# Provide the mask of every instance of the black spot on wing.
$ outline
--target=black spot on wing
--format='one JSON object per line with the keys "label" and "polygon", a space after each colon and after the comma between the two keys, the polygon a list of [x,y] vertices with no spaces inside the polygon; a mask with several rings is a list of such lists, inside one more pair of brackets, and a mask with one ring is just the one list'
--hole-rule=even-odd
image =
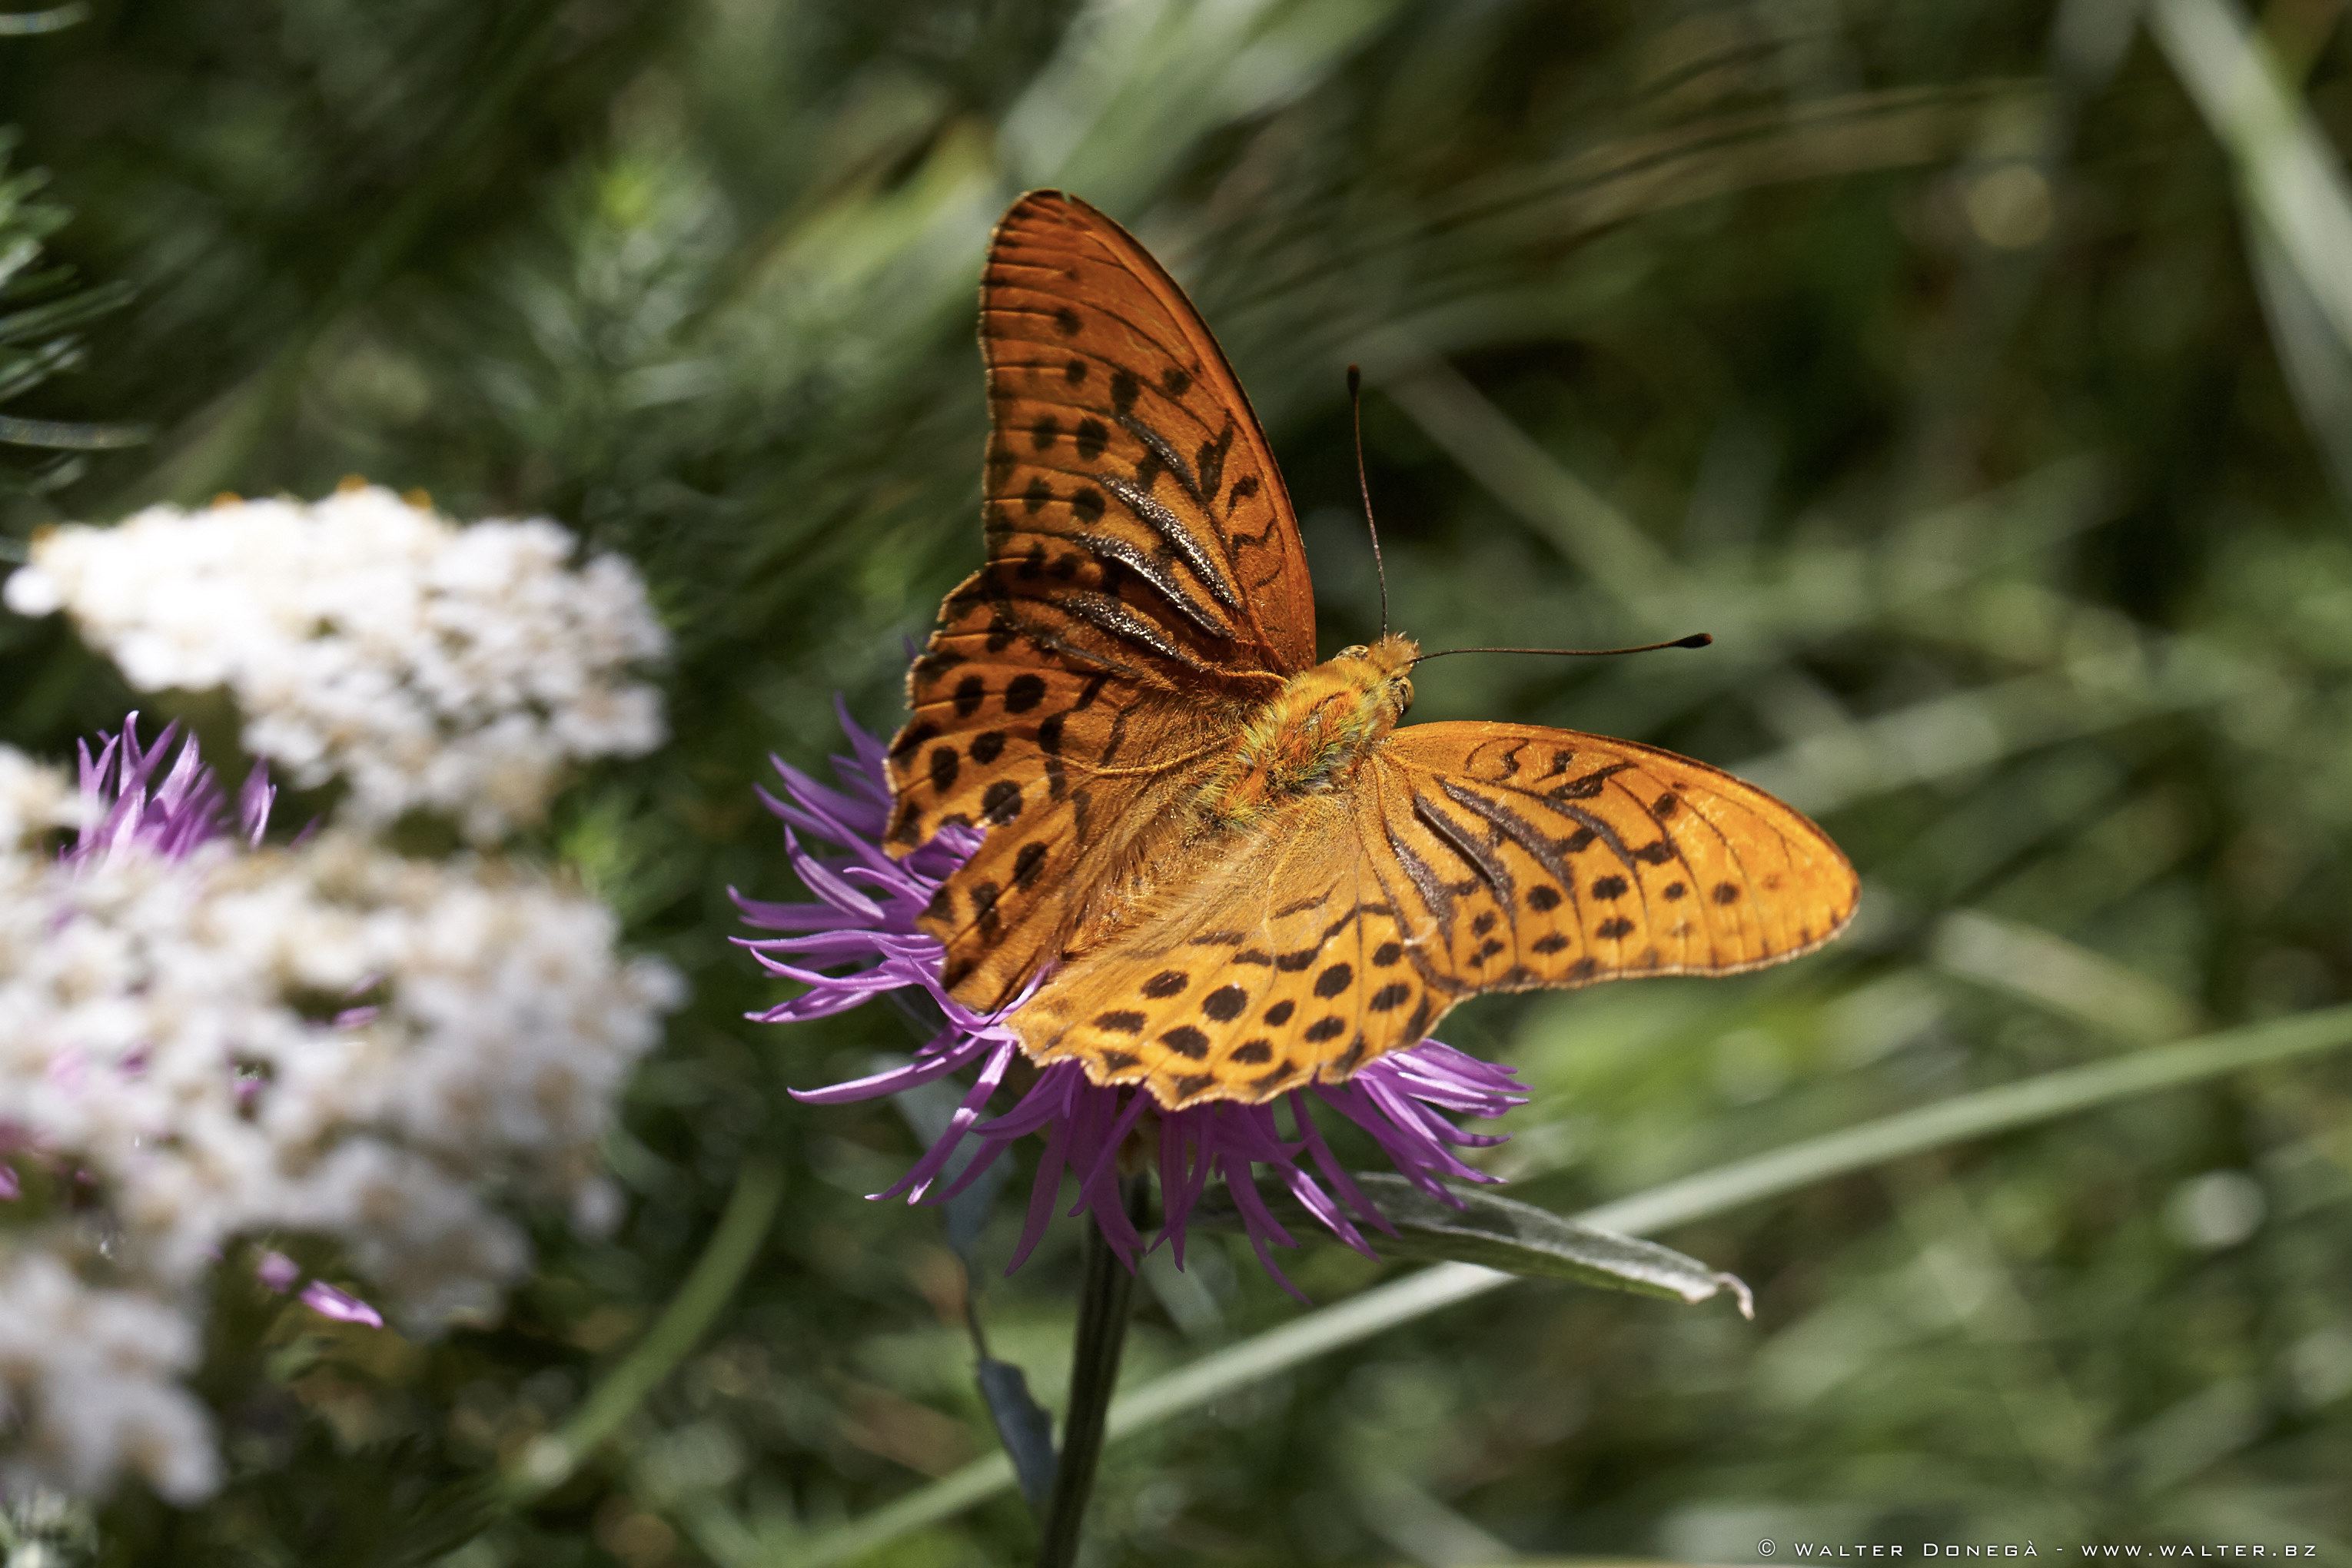
{"label": "black spot on wing", "polygon": [[1561,802],[1590,799],[1598,796],[1614,775],[1633,766],[1631,762],[1618,762],[1605,765],[1588,773],[1553,787],[1547,794],[1549,798]]}
{"label": "black spot on wing", "polygon": [[1165,1031],[1158,1037],[1171,1051],[1188,1059],[1196,1061],[1205,1059],[1208,1054],[1208,1037],[1199,1029],[1190,1025],[1179,1025]]}
{"label": "black spot on wing", "polygon": [[1202,999],[1202,1009],[1204,1015],[1217,1022],[1228,1022],[1238,1016],[1247,1005],[1248,993],[1242,985],[1229,984],[1212,992]]}

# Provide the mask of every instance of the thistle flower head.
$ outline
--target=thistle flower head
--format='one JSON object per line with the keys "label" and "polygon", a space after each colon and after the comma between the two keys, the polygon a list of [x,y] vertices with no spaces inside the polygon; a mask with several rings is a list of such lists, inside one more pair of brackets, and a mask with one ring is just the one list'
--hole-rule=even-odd
{"label": "thistle flower head", "polygon": [[1343,1169],[1317,1121],[1318,1108],[1358,1125],[1415,1186],[1451,1201],[1445,1180],[1491,1181],[1455,1152],[1503,1140],[1463,1130],[1460,1120],[1494,1118],[1522,1100],[1510,1072],[1433,1040],[1373,1061],[1344,1083],[1310,1085],[1262,1106],[1223,1102],[1173,1111],[1157,1104],[1145,1088],[1094,1086],[1076,1061],[1062,1060],[1029,1071],[1009,1019],[1028,999],[1025,990],[995,1014],[975,1014],[940,984],[941,948],[916,921],[938,888],[981,844],[977,831],[950,826],[899,859],[882,847],[891,799],[883,744],[841,712],[852,754],[835,758],[836,788],[774,759],[784,793],[760,797],[783,823],[788,857],[815,902],[771,902],[735,896],[747,925],[779,935],[739,939],[771,973],[805,989],[753,1018],[784,1024],[834,1015],[885,995],[927,1001],[937,1028],[906,1064],[832,1087],[794,1093],[806,1103],[833,1104],[893,1094],[971,1072],[970,1085],[946,1130],[884,1197],[941,1201],[966,1188],[1015,1143],[1034,1135],[1044,1142],[1012,1268],[1025,1260],[1052,1220],[1066,1173],[1077,1180],[1071,1215],[1088,1214],[1116,1253],[1131,1266],[1147,1247],[1119,1193],[1123,1149],[1143,1155],[1159,1174],[1161,1218],[1158,1237],[1181,1266],[1188,1228],[1212,1180],[1222,1180],[1260,1261],[1292,1293],[1269,1248],[1297,1245],[1258,1188],[1261,1172],[1346,1244],[1370,1255],[1363,1228],[1390,1229],[1384,1216]]}
{"label": "thistle flower head", "polygon": [[[204,763],[195,736],[182,738],[177,759],[167,772],[163,766],[181,731],[177,721],[166,725],[152,743],[142,746],[137,735],[138,712],[131,711],[116,735],[101,734],[95,756],[87,741],[77,744],[80,827],[67,858],[82,862],[112,853],[139,850],[177,859],[230,832],[226,793],[215,771]],[[234,828],[248,847],[259,845],[277,794],[263,765],[256,765],[239,791]]]}

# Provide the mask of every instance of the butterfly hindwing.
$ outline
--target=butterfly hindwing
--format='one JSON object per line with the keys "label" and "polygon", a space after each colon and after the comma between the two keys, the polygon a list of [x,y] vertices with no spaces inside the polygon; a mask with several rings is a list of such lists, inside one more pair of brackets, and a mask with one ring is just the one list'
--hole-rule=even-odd
{"label": "butterfly hindwing", "polygon": [[992,242],[982,293],[982,342],[989,371],[992,424],[984,478],[988,562],[943,602],[938,628],[908,675],[909,720],[892,744],[893,848],[903,851],[952,823],[984,829],[985,845],[946,885],[922,925],[947,945],[945,980],[960,998],[979,1008],[999,1005],[1035,967],[1055,958],[1088,905],[1116,883],[1133,836],[1178,814],[1203,763],[1229,738],[1240,709],[1268,695],[1314,655],[1311,588],[1286,493],[1254,416],[1204,325],[1141,247],[1092,208],[1050,192],[1016,203]]}
{"label": "butterfly hindwing", "polygon": [[1146,1083],[1161,1104],[1177,1108],[1221,1099],[1259,1103],[1311,1082],[1342,1080],[1366,1060],[1420,1037],[1451,1001],[1453,982],[1421,966],[1408,932],[1380,885],[1358,832],[1354,802],[1337,792],[1291,802],[1265,822],[1202,854],[1179,890],[1142,921],[1072,957],[1011,1020],[1036,1060],[1079,1058],[1097,1083]]}

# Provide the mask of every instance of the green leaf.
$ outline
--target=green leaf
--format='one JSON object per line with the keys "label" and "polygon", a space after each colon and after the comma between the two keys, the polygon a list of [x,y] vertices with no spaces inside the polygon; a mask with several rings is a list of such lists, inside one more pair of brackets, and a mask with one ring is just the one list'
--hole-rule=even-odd
{"label": "green leaf", "polygon": [[1032,1394],[1021,1367],[982,1354],[978,1361],[977,1378],[985,1404],[1006,1454],[1011,1458],[1021,1491],[1034,1512],[1043,1515],[1050,1498],[1056,1461],[1051,1417]]}
{"label": "green leaf", "polygon": [[[1369,1237],[1382,1258],[1471,1263],[1519,1277],[1548,1278],[1696,1304],[1730,1289],[1745,1317],[1753,1317],[1751,1292],[1739,1279],[1661,1245],[1582,1224],[1533,1205],[1479,1191],[1457,1192],[1458,1207],[1390,1173],[1354,1173],[1350,1177],[1393,1225],[1396,1235]],[[1276,1211],[1294,1234],[1329,1235],[1286,1194]],[[1212,1218],[1228,1219],[1232,1212],[1227,1200],[1202,1205]]]}
{"label": "green leaf", "polygon": [[37,11],[0,13],[0,37],[28,37],[60,31],[87,20],[90,15],[90,7],[80,0],[74,3]]}

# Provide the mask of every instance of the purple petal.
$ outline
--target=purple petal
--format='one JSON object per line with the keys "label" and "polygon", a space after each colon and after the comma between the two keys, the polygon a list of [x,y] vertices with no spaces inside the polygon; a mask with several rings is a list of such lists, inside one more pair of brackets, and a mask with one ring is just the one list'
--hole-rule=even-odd
{"label": "purple petal", "polygon": [[[85,861],[102,855],[139,850],[170,858],[182,858],[229,831],[225,791],[215,773],[203,763],[199,744],[193,733],[184,737],[178,721],[167,724],[151,745],[140,745],[135,710],[126,716],[121,733],[106,737],[94,755],[86,741],[77,744],[79,792],[91,809],[91,820],[78,835],[66,858]],[[256,766],[240,793],[236,826],[249,847],[259,844],[275,793],[263,768]],[[178,738],[178,755],[160,782],[155,779]]]}
{"label": "purple petal", "polygon": [[[791,1097],[803,1103],[821,1105],[838,1104],[901,1092],[932,1081],[967,1066],[974,1051],[950,1049],[857,1079],[809,1090],[789,1089]],[[940,1037],[951,1040],[958,1037],[951,1033]]]}
{"label": "purple petal", "polygon": [[364,1300],[323,1281],[314,1280],[302,1289],[299,1300],[319,1315],[337,1321],[358,1324],[372,1329],[382,1329],[385,1322],[380,1313]]}
{"label": "purple petal", "polygon": [[879,1200],[905,1194],[910,1202],[919,1200],[932,1181],[944,1167],[1009,1068],[1015,1049],[1010,1044],[998,1047],[984,1062],[975,1083],[950,1119],[949,1126],[926,1154],[893,1186],[873,1196]]}
{"label": "purple petal", "polygon": [[1055,1118],[1048,1125],[1046,1147],[1041,1155],[1033,1184],[1024,1224],[1005,1269],[1008,1275],[1018,1269],[1040,1241],[1054,1214],[1071,1135],[1072,1120],[1066,1115]]}
{"label": "purple petal", "polygon": [[257,762],[249,772],[240,790],[238,817],[249,847],[258,847],[266,832],[277,792],[268,776],[266,763]]}

